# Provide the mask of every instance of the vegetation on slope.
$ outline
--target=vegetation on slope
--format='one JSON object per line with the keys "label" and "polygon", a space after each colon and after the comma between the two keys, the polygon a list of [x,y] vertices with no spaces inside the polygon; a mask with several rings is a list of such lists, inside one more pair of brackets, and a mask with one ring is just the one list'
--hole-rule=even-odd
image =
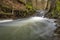
{"label": "vegetation on slope", "polygon": [[[46,3],[43,3],[44,5],[42,5],[42,3],[41,4],[36,4],[37,3],[39,2],[36,0],[36,3],[35,2],[34,0],[32,4],[32,0],[28,0],[26,1],[26,0],[14,0],[12,1],[12,0],[2,0],[2,1],[0,1],[1,3],[0,3],[0,15],[1,15],[0,18],[1,18],[2,15],[5,15],[4,18],[8,17],[8,16],[6,16],[6,15],[10,15],[10,16],[12,15],[14,17],[20,18],[21,17],[22,18],[22,17],[27,17],[33,15],[36,9],[36,8],[33,7],[34,4],[35,6],[38,5],[38,6],[40,5],[41,7],[45,5],[48,9],[50,10],[50,13],[47,14],[49,18],[50,17],[50,18],[60,18],[60,0],[56,0],[56,7],[54,8],[52,6],[55,4],[51,2],[52,3],[52,6],[51,6],[50,1],[49,2],[47,1],[47,2],[44,1]],[[51,9],[50,7],[52,7]],[[52,0],[53,1],[53,0]],[[35,4],[36,4],[36,5]],[[49,8],[48,8],[49,7]],[[3,18],[3,17],[2,18]]]}
{"label": "vegetation on slope", "polygon": [[[9,18],[8,16],[11,16],[12,15],[13,17],[10,18],[15,18],[15,17],[20,18],[21,17],[22,18],[22,17],[26,17],[32,15],[34,13],[35,10],[33,9],[30,1],[27,1],[27,3],[24,2],[24,0],[14,0],[13,2],[12,0],[3,0],[3,1],[2,0],[0,5],[0,14],[1,16],[0,17],[2,16],[2,18],[6,18],[7,17]],[[4,17],[2,15],[5,15]],[[6,16],[7,14],[8,16]],[[9,14],[9,15],[8,14]]]}
{"label": "vegetation on slope", "polygon": [[56,7],[53,11],[52,13],[52,17],[56,18],[60,18],[60,0],[56,0]]}
{"label": "vegetation on slope", "polygon": [[[57,0],[55,1],[55,7],[50,8],[49,12],[45,16],[49,18],[55,18],[55,19],[60,19],[60,0]],[[53,4],[53,3],[52,4]],[[53,6],[53,5],[52,5]]]}

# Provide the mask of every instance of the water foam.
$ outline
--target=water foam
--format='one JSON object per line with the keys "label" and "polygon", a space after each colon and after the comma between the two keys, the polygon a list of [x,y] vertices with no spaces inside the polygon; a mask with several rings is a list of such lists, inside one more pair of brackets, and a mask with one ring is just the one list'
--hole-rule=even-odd
{"label": "water foam", "polygon": [[[50,36],[51,37],[54,32],[54,31],[57,28],[55,27],[54,22],[51,22],[51,20],[47,18],[42,18],[42,17],[31,17],[32,18],[26,19],[26,20],[19,21],[17,20],[17,21],[13,21],[13,22],[7,22],[7,23],[0,24],[0,26],[2,26],[4,28],[0,30],[0,31],[2,31],[1,33],[2,36],[4,33],[3,32],[6,32],[7,33],[9,32],[10,35],[11,35],[12,38],[11,38],[11,40],[43,40],[44,39],[44,40],[48,40]],[[8,35],[5,35],[8,36]],[[13,30],[11,31],[11,30]],[[6,26],[7,26],[7,27]],[[16,27],[16,28],[15,28]],[[2,30],[3,30],[3,31]],[[13,32],[12,31],[13,31]],[[2,33],[3,33],[3,34]],[[2,38],[3,38],[3,37]],[[1,38],[0,38],[1,39]],[[5,39],[6,39],[6,38]],[[8,39],[9,39],[9,38]]]}

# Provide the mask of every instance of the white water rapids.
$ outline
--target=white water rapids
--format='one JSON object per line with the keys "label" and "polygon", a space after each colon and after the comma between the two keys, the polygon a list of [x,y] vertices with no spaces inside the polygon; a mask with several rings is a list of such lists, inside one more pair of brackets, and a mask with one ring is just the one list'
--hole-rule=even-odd
{"label": "white water rapids", "polygon": [[9,22],[14,20],[10,19],[8,20],[0,20],[0,23]]}
{"label": "white water rapids", "polygon": [[[54,20],[46,18],[42,18],[44,17],[44,13],[47,11],[40,11],[42,12],[38,11],[37,10],[38,14],[37,12],[36,16],[24,19],[14,20],[16,21],[10,20],[8,20],[0,21],[0,40],[50,40],[54,33],[54,31],[56,28],[55,24],[56,25],[54,22]],[[39,16],[41,17],[38,17]]]}
{"label": "white water rapids", "polygon": [[55,23],[51,20],[47,18],[39,17],[33,17],[23,20],[17,20],[8,22],[0,23],[0,40],[49,40],[52,35],[53,35],[54,31],[56,28]]}

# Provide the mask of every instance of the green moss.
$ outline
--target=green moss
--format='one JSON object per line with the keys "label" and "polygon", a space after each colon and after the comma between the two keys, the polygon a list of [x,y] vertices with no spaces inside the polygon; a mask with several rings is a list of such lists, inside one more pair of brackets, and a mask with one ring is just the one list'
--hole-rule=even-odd
{"label": "green moss", "polygon": [[60,11],[60,1],[58,0],[57,0],[56,5],[56,10]]}
{"label": "green moss", "polygon": [[56,9],[55,7],[52,11],[52,17],[55,18],[60,18],[60,0],[56,0]]}

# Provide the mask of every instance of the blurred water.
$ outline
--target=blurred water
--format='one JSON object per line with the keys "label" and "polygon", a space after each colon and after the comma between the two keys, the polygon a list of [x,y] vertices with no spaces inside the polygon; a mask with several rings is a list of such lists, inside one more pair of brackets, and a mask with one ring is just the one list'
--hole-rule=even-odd
{"label": "blurred water", "polygon": [[50,40],[54,33],[55,28],[56,30],[56,25],[55,27],[56,23],[54,23],[54,20],[52,19],[44,18],[44,16],[47,11],[44,10],[44,11],[37,10],[35,15],[33,16],[35,17],[32,17],[24,19],[14,20],[15,21],[11,20],[6,20],[0,21],[0,40]]}
{"label": "blurred water", "polygon": [[54,32],[54,31],[56,28],[54,21],[55,20],[51,20],[47,18],[39,17],[32,17],[28,18],[24,20],[17,20],[9,22],[0,23],[0,40],[50,40],[50,39],[52,36]]}
{"label": "blurred water", "polygon": [[36,10],[36,14],[33,16],[44,17],[45,15],[48,11],[46,10]]}
{"label": "blurred water", "polygon": [[11,19],[7,20],[0,20],[0,23],[9,22],[14,21]]}

